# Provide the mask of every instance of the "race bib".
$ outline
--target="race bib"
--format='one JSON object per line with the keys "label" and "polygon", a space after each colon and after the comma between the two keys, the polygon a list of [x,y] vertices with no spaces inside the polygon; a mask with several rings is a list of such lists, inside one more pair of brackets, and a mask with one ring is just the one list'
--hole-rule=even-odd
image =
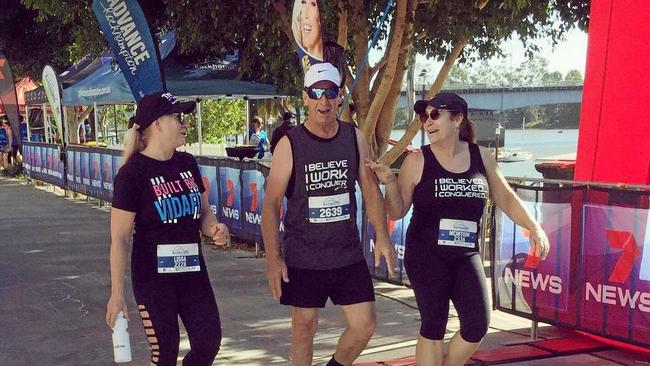
{"label": "race bib", "polygon": [[440,219],[439,230],[438,245],[451,246],[467,248],[475,248],[478,242],[478,232],[477,234],[478,227],[477,223],[473,221],[450,219]]}
{"label": "race bib", "polygon": [[315,197],[308,197],[309,214],[308,218],[310,223],[328,223],[342,221],[350,219],[350,200],[349,193],[344,193],[335,195]]}
{"label": "race bib", "polygon": [[157,253],[158,273],[172,273],[195,272],[200,271],[199,248],[197,243],[193,243],[189,244],[161,244],[157,245]]}

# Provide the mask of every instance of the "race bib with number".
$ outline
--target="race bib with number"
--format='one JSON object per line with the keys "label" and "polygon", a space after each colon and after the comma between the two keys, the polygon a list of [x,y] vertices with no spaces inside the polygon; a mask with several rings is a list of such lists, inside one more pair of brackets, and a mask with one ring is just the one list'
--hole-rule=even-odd
{"label": "race bib with number", "polygon": [[439,230],[438,245],[451,246],[467,248],[475,248],[478,242],[477,239],[478,235],[477,231],[478,227],[477,223],[473,221],[450,219],[440,219]]}
{"label": "race bib with number", "polygon": [[172,273],[195,272],[200,271],[199,248],[197,243],[193,243],[189,244],[161,244],[157,245],[157,253],[158,273]]}
{"label": "race bib with number", "polygon": [[328,223],[342,221],[350,219],[350,201],[349,192],[335,195],[315,197],[308,197],[309,213],[309,223]]}

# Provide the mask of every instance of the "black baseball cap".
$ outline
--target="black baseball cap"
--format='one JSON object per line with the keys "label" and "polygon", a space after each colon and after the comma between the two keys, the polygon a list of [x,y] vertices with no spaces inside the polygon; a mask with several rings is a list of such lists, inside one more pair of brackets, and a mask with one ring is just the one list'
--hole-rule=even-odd
{"label": "black baseball cap", "polygon": [[135,116],[130,119],[129,124],[129,129],[134,123],[140,125],[139,130],[143,131],[156,120],[162,116],[177,113],[191,113],[195,110],[196,104],[194,101],[180,102],[170,93],[160,92],[144,96],[138,104]]}
{"label": "black baseball cap", "polygon": [[419,100],[414,104],[413,109],[417,114],[421,114],[426,110],[427,106],[431,106],[437,109],[455,111],[463,113],[466,118],[468,114],[468,107],[466,101],[455,93],[445,92],[440,92],[432,98],[428,100]]}

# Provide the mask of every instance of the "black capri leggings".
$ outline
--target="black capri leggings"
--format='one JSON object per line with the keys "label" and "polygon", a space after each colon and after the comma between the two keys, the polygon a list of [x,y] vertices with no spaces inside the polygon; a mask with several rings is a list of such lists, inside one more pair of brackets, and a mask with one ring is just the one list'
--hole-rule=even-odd
{"label": "black capri leggings", "polygon": [[219,350],[221,341],[221,326],[217,305],[207,273],[203,272],[190,275],[162,281],[153,281],[140,284],[135,282],[133,284],[135,298],[138,304],[138,308],[151,349],[151,364],[163,366],[176,366],[180,341],[178,317],[182,320],[188,335],[191,349],[184,358],[182,365],[187,366],[211,365]]}
{"label": "black capri leggings", "polygon": [[422,321],[420,331],[422,337],[432,340],[440,340],[444,339],[449,310],[449,300],[452,301],[460,319],[460,335],[466,342],[477,343],[486,335],[489,323],[490,311],[485,275],[479,252],[473,252],[451,257],[438,254],[421,256],[407,256],[405,263],[407,273],[413,287]]}

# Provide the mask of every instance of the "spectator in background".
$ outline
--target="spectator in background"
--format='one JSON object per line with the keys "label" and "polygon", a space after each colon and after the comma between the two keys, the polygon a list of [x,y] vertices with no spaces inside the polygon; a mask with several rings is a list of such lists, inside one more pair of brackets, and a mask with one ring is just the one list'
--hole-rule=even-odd
{"label": "spectator in background", "polygon": [[0,169],[4,169],[8,167],[8,158],[11,147],[11,145],[8,133],[5,127],[6,120],[4,115],[0,119]]}
{"label": "spectator in background", "polygon": [[14,153],[13,151],[14,139],[14,134],[9,121],[5,116],[2,123],[3,125],[2,127],[5,133],[6,139],[6,147],[3,149],[5,150],[4,163],[5,168],[12,164],[12,157]]}
{"label": "spectator in background", "polygon": [[252,132],[249,136],[249,144],[257,146],[258,153],[257,158],[262,159],[265,153],[266,147],[268,144],[268,138],[266,132],[262,130],[263,124],[261,117],[255,116],[251,124]]}
{"label": "spectator in background", "polygon": [[11,149],[8,156],[9,164],[17,164],[17,156],[20,149],[19,134],[15,133],[9,121],[5,121],[8,134],[9,140],[11,144]]}
{"label": "spectator in background", "polygon": [[78,138],[79,144],[85,143],[87,141],[86,139],[85,128],[83,123],[81,123],[79,124],[78,133]]}
{"label": "spectator in background", "polygon": [[[28,141],[28,127],[26,122],[23,116],[21,115],[19,115],[19,120],[20,130],[21,140],[24,141]],[[21,154],[22,156],[22,151]]]}
{"label": "spectator in background", "polygon": [[272,154],[276,146],[282,137],[286,135],[288,131],[294,127],[295,117],[293,113],[289,112],[285,112],[282,117],[283,121],[281,125],[276,128],[273,132],[270,144],[270,150]]}
{"label": "spectator in background", "polygon": [[92,134],[92,129],[90,123],[88,119],[85,119],[83,124],[84,128],[85,137],[85,141],[89,141],[94,140]]}

